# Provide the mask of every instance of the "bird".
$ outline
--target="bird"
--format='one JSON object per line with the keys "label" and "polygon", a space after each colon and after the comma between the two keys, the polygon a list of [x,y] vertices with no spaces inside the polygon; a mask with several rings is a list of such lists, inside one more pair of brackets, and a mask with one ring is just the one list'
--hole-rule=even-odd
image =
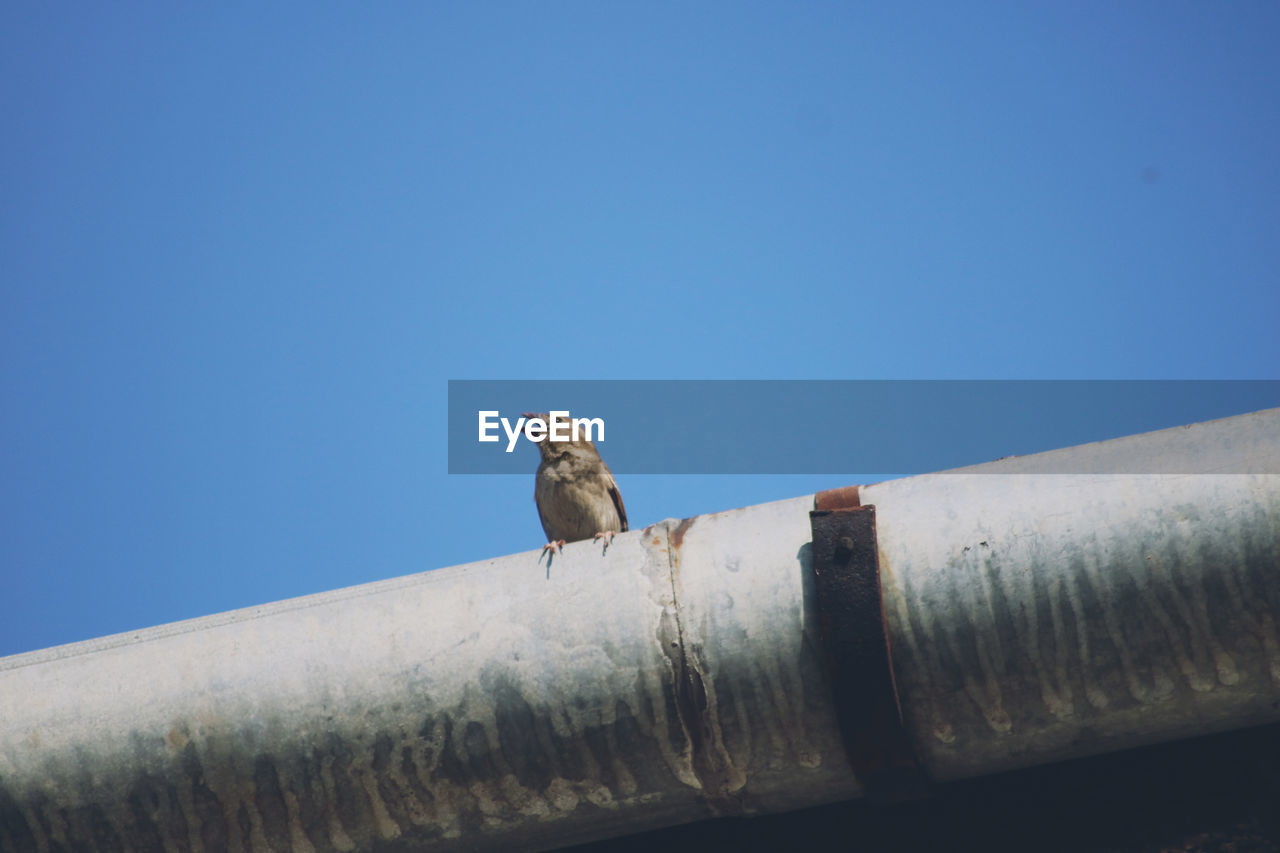
{"label": "bird", "polygon": [[[584,436],[571,434],[569,441],[551,441],[549,436],[537,443],[541,458],[536,475],[534,496],[541,523],[548,540],[542,551],[559,551],[566,542],[603,539],[606,551],[615,535],[629,529],[624,503],[613,475],[602,459],[593,441]],[[550,425],[549,415],[526,413],[525,418],[539,418]]]}

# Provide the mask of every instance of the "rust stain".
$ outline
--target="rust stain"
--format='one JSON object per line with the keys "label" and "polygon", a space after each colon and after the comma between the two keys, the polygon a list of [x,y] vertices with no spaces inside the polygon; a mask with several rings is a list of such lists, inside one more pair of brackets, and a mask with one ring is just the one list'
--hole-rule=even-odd
{"label": "rust stain", "polygon": [[679,552],[683,544],[683,540],[686,533],[692,526],[697,516],[683,519],[670,534],[670,539],[672,546],[674,559],[678,561]]}
{"label": "rust stain", "polygon": [[859,485],[853,485],[824,491],[815,494],[815,510],[819,511],[860,507]]}

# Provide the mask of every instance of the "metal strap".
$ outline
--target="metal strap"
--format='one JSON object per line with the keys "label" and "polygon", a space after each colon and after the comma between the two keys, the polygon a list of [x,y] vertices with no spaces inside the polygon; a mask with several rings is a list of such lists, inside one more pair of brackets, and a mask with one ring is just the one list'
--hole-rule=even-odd
{"label": "metal strap", "polygon": [[823,643],[838,722],[849,761],[868,798],[891,801],[921,797],[926,791],[926,778],[916,758],[904,725],[893,674],[881,594],[874,506],[814,510],[810,513],[813,538],[813,561]]}

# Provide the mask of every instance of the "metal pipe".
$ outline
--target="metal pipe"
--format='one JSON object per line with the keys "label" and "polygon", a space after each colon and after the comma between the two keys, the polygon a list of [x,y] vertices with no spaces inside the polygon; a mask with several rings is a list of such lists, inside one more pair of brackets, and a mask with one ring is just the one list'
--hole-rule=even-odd
{"label": "metal pipe", "polygon": [[1280,474],[1026,474],[1021,471],[1184,470],[1239,472],[1280,470],[1280,408],[1241,416],[937,474],[886,482],[860,489],[860,500],[875,505],[884,607],[897,687],[914,748],[933,780],[947,780],[1280,720]]}
{"label": "metal pipe", "polygon": [[859,794],[843,756],[820,666],[818,638],[806,633],[803,582],[796,551],[808,536],[806,497],[683,522],[666,522],[617,538],[603,557],[599,545],[572,543],[547,568],[534,551],[0,660],[0,850],[322,851],[384,849],[537,849],[725,813],[777,810]]}
{"label": "metal pipe", "polygon": [[[279,851],[543,849],[717,815],[779,811],[859,796],[865,791],[846,759],[819,633],[809,514],[813,496],[659,524],[618,537],[603,557],[597,544],[573,543],[548,568],[531,552],[0,659],[0,850]],[[943,780],[1280,718],[1280,582],[1280,475],[1025,475],[1009,460],[954,473],[863,486],[861,503],[874,504],[888,642],[906,729],[928,777]],[[1212,460],[1217,470],[1280,470],[1280,409],[1186,428],[1124,439],[1129,449]]]}

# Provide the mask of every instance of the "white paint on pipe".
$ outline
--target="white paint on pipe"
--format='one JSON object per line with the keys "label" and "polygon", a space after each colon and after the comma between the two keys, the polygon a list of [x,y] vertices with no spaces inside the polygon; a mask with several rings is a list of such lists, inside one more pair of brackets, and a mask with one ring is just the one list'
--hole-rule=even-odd
{"label": "white paint on pipe", "polygon": [[[392,842],[406,849],[538,849],[720,814],[793,808],[860,794],[843,757],[816,636],[807,497],[649,527],[617,537],[606,554],[594,543],[572,543],[548,568],[531,552],[0,660],[0,849],[247,850],[346,851]],[[1279,410],[1064,451],[1054,461],[1077,474],[1019,475],[1020,460],[864,487],[862,503],[876,504],[888,626],[906,721],[930,776],[948,779],[1280,718],[1280,561],[1280,476],[1244,474],[1251,462],[1280,471]],[[1078,473],[1144,452],[1183,470],[1188,459],[1216,473],[1194,476]]]}
{"label": "white paint on pipe", "polygon": [[[600,544],[572,543],[549,566],[531,552],[0,660],[0,839],[29,838],[40,851],[72,838],[78,849],[94,849],[87,839],[109,839],[127,849],[351,850],[401,838],[447,848],[535,849],[611,831],[792,805],[799,790],[822,801],[858,795],[840,746],[813,636],[800,636],[807,618],[798,546],[807,524],[808,499],[796,499],[684,523],[673,548],[674,521],[618,537],[603,556]],[[730,566],[706,557],[740,535]]]}
{"label": "white paint on pipe", "polygon": [[930,774],[939,779],[956,778],[1280,719],[1280,647],[1275,630],[1280,608],[1280,474],[1021,474],[1018,470],[1092,471],[1121,460],[1136,470],[1177,469],[1189,458],[1198,470],[1235,472],[1280,470],[1280,409],[1254,414],[944,473],[874,484],[860,490],[863,504],[875,504],[885,605],[899,691],[911,732]]}

